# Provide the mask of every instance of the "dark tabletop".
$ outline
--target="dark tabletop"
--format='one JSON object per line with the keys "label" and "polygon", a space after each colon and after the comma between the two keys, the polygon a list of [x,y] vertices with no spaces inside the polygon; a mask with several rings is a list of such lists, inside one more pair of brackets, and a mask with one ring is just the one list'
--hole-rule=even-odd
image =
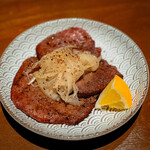
{"label": "dark tabletop", "polygon": [[[148,65],[150,65],[150,0],[81,0],[0,0],[0,57],[6,48],[13,39],[27,29],[37,24],[47,21],[63,18],[73,18],[77,17],[90,19],[102,22],[110,25],[119,29],[125,33],[136,42],[141,49],[146,58]],[[72,142],[55,140],[43,137],[31,132],[23,127],[13,120],[0,104],[0,149],[12,149],[30,150],[55,149],[74,149],[72,148],[81,149],[114,150],[112,149],[119,150],[150,150],[150,95],[149,90],[147,96],[142,106],[133,118],[120,128],[113,132],[104,136],[94,139],[86,141]]]}

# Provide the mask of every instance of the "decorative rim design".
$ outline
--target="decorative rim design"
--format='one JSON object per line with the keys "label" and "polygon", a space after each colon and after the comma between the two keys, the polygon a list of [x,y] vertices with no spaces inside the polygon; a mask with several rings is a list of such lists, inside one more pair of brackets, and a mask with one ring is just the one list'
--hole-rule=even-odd
{"label": "decorative rim design", "polygon": [[[3,54],[1,58],[0,75],[0,95],[1,101],[4,107],[11,116],[20,124],[26,128],[34,132],[44,136],[56,139],[67,140],[81,140],[93,138],[104,135],[113,131],[121,126],[127,122],[130,118],[134,116],[139,109],[143,103],[147,93],[149,84],[149,71],[147,63],[145,58],[142,52],[138,46],[129,37],[119,30],[109,25],[99,22],[87,19],[73,18],[67,19],[60,19],[46,22],[35,26],[27,30],[14,39],[7,48]],[[29,117],[21,111],[16,108],[11,99],[10,95],[12,83],[16,73],[24,60],[32,56],[36,56],[35,49],[36,45],[42,40],[49,35],[57,32],[72,26],[80,27],[86,30],[92,37],[95,41],[97,46],[102,48],[102,57],[107,60],[110,64],[115,65],[118,69],[124,76],[124,79],[129,86],[133,97],[133,104],[131,109],[122,112],[118,112],[100,111],[93,109],[89,116],[77,125],[73,126],[63,125],[57,125],[44,123],[40,123]]]}

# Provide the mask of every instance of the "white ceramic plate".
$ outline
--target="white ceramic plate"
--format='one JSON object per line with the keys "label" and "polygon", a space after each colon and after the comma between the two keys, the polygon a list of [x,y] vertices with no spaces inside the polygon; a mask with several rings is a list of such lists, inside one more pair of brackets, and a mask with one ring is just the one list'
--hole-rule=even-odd
{"label": "white ceramic plate", "polygon": [[[0,74],[0,91],[1,101],[3,105],[9,114],[19,123],[28,129],[41,135],[48,137],[57,139],[70,140],[79,140],[88,139],[100,136],[108,133],[118,128],[127,122],[138,110],[144,101],[148,89],[149,81],[149,72],[147,63],[143,54],[137,45],[126,35],[117,29],[103,23],[85,19],[69,18],[71,19],[63,19],[46,22],[33,27],[24,32],[11,42],[3,54],[1,59]],[[86,30],[92,37],[95,41],[97,46],[102,48],[102,57],[107,60],[110,64],[115,65],[118,69],[124,76],[125,82],[129,85],[133,98],[133,103],[132,108],[126,111],[119,112],[105,111],[100,111],[93,109],[89,116],[77,125],[73,126],[64,125],[57,125],[44,123],[40,123],[29,117],[21,111],[15,107],[10,97],[12,83],[16,73],[24,60],[32,56],[36,56],[35,48],[38,43],[49,35],[68,28],[69,27],[80,27]]]}

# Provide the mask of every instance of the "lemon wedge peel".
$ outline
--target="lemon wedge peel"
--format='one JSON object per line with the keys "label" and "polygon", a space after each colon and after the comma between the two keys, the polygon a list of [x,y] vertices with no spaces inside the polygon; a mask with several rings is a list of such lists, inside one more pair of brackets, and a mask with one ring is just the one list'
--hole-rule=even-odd
{"label": "lemon wedge peel", "polygon": [[102,92],[99,97],[95,105],[95,108],[98,109],[103,109],[120,110],[118,111],[125,110],[131,108],[132,102],[132,96],[130,90],[128,86],[123,79],[116,75],[115,76]]}

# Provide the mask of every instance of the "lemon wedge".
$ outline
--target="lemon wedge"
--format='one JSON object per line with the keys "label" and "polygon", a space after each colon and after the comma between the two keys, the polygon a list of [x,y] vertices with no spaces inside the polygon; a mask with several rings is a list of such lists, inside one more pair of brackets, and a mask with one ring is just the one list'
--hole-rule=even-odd
{"label": "lemon wedge", "polygon": [[113,109],[122,110],[131,108],[132,102],[132,96],[130,90],[128,86],[123,79],[116,75],[115,76],[102,92],[99,97],[95,105],[95,108],[98,109],[108,108]]}

